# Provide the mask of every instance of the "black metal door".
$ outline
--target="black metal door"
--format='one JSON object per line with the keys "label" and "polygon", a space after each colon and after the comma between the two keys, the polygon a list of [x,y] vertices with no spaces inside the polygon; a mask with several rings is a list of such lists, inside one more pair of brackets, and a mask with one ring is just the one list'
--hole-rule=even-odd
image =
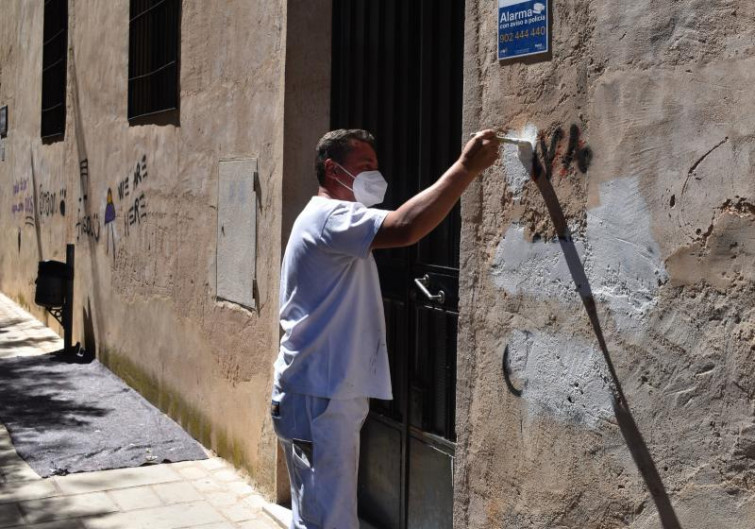
{"label": "black metal door", "polygon": [[[436,230],[414,247],[374,252],[381,276],[394,394],[394,401],[374,401],[363,431],[359,489],[360,517],[379,528],[451,528],[453,499],[452,473],[455,444],[455,385],[460,217],[458,207]],[[332,128],[366,128],[376,136],[379,165],[390,186],[383,208],[392,209],[433,182],[459,157],[461,141],[464,0],[334,0],[332,99]]]}

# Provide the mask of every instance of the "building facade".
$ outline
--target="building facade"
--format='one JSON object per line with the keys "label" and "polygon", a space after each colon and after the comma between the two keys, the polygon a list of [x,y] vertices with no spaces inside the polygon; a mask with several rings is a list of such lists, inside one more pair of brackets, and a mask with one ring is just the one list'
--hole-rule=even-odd
{"label": "building facade", "polygon": [[[75,244],[74,339],[208,446],[246,470],[269,498],[285,503],[288,484],[268,413],[274,359],[280,334],[277,317],[280,258],[293,220],[316,189],[312,158],[317,138],[333,127],[364,127],[376,133],[381,169],[391,184],[384,208],[395,206],[430,183],[452,163],[470,132],[491,126],[531,140],[533,149],[503,143],[499,162],[473,183],[450,218],[414,248],[376,253],[383,291],[395,400],[374,402],[363,435],[359,493],[361,517],[378,527],[517,527],[750,528],[754,524],[755,426],[753,411],[755,336],[755,104],[749,94],[755,73],[755,6],[748,0],[657,2],[422,0],[207,1],[173,0],[5,0],[0,17],[0,108],[4,108],[6,130],[0,125],[0,289],[59,331],[58,324],[33,302],[38,261],[65,258],[66,244]],[[507,56],[531,32],[548,45],[533,55]],[[524,35],[525,25],[547,14],[545,23]]]}

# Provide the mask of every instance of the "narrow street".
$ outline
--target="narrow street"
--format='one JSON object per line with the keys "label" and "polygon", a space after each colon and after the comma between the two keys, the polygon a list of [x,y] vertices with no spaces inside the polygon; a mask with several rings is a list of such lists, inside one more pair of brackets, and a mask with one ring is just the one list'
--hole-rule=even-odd
{"label": "narrow street", "polygon": [[[207,459],[167,464],[152,464],[139,467],[55,475],[43,479],[18,455],[8,429],[0,425],[0,528],[67,529],[168,529],[191,528],[214,529],[274,529],[285,526],[285,518],[288,511],[265,501],[244,476],[223,459],[207,451]],[[0,294],[0,369],[13,358],[49,354],[62,348],[62,340],[52,331],[23,310],[6,296]],[[10,412],[7,400],[0,403],[0,424]],[[45,388],[48,381],[38,379],[39,389]]]}

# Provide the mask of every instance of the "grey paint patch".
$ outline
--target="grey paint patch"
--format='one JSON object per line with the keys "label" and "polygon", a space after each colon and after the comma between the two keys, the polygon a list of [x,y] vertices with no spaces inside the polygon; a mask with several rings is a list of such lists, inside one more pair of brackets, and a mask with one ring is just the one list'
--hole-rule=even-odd
{"label": "grey paint patch", "polygon": [[257,203],[254,185],[254,176],[257,171],[257,159],[221,161],[219,167],[218,217],[217,234],[217,297],[254,309],[256,305],[254,294],[254,283],[256,276],[256,231]]}
{"label": "grey paint patch", "polygon": [[515,385],[522,390],[522,398],[527,404],[529,411],[535,415],[543,413],[569,423],[575,423],[594,429],[603,421],[613,417],[610,383],[601,353],[592,346],[580,339],[565,335],[553,335],[538,331],[532,332],[516,330],[510,335],[508,343],[508,370]]}
{"label": "grey paint patch", "polygon": [[[524,238],[524,228],[519,226],[511,226],[498,246],[491,271],[495,284],[510,293],[525,293],[545,299],[555,298],[565,303],[579,303],[579,299],[574,293],[574,285],[563,253],[557,241],[541,241],[530,243]],[[585,242],[576,240],[575,245],[581,258],[585,257]]]}
{"label": "grey paint patch", "polygon": [[[601,185],[601,205],[587,212],[587,226],[584,238],[575,238],[575,243],[596,300],[608,304],[617,328],[623,332],[631,333],[640,330],[643,320],[656,304],[656,290],[669,279],[661,259],[660,250],[652,235],[648,208],[640,192],[638,179],[633,177],[614,180]],[[556,299],[566,304],[579,304],[579,298],[574,292],[574,284],[559,244],[555,241],[539,241],[531,243],[525,240],[523,227],[510,226],[498,247],[491,270],[495,285],[511,293],[523,293],[543,299]]]}
{"label": "grey paint patch", "polygon": [[651,228],[651,216],[646,203],[640,192],[638,177],[612,180],[600,186],[601,205],[587,212],[587,224],[586,235],[590,250],[586,268],[597,300],[608,302],[620,331],[628,332],[635,331],[656,304],[656,292],[659,286],[668,281],[668,276],[661,258],[660,248],[653,238]]}

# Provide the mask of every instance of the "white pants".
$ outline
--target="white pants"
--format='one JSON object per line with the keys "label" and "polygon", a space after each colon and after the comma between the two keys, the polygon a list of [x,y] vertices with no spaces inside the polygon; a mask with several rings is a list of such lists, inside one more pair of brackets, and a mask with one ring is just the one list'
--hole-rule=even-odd
{"label": "white pants", "polygon": [[285,455],[291,485],[292,507],[292,518],[291,529],[358,529],[359,525],[357,514],[357,479],[359,459],[360,431],[369,410],[369,399],[365,397],[353,399],[328,399],[293,393],[284,393],[275,391],[273,397],[273,424]]}

